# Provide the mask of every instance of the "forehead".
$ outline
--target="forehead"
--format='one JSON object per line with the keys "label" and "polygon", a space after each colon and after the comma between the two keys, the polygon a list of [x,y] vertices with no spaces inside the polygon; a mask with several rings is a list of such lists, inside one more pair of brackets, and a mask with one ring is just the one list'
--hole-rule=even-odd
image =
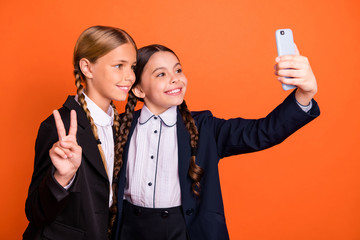
{"label": "forehead", "polygon": [[102,57],[103,59],[112,60],[122,60],[132,62],[136,61],[136,51],[133,45],[129,43],[126,43],[119,46],[112,50]]}
{"label": "forehead", "polygon": [[146,68],[150,69],[160,68],[158,67],[172,68],[176,65],[175,64],[179,63],[179,61],[178,59],[173,53],[165,51],[161,51],[153,54],[148,61],[147,65],[146,63]]}

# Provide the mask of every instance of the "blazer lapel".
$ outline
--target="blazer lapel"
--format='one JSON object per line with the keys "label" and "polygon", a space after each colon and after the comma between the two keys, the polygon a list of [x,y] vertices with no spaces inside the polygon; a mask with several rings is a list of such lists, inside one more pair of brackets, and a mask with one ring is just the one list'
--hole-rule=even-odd
{"label": "blazer lapel", "polygon": [[67,100],[63,105],[70,110],[74,109],[77,114],[77,120],[78,124],[77,135],[78,144],[82,146],[82,152],[85,157],[84,159],[88,160],[91,165],[106,179],[109,180],[99,152],[96,141],[93,135],[90,124],[87,118],[85,113],[79,104],[75,101],[73,96],[69,96]]}

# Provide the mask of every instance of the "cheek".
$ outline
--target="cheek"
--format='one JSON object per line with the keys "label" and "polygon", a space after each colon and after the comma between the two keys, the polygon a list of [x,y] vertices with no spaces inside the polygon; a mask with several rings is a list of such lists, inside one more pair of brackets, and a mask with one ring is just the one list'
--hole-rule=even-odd
{"label": "cheek", "polygon": [[166,85],[164,81],[153,81],[153,82],[150,86],[150,90],[156,91],[157,92],[161,92],[165,91],[166,87]]}
{"label": "cheek", "polygon": [[186,78],[184,77],[183,81],[186,89],[188,82]]}

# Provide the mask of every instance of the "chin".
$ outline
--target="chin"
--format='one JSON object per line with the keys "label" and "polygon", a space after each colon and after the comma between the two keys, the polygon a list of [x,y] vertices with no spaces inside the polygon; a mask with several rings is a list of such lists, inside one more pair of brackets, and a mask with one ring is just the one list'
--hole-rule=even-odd
{"label": "chin", "polygon": [[123,96],[125,97],[119,97],[113,99],[116,101],[125,101],[127,98],[127,96]]}

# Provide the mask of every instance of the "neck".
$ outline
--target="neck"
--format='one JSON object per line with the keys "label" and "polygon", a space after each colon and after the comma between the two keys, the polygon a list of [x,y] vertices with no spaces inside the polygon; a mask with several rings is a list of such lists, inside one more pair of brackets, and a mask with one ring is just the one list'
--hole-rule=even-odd
{"label": "neck", "polygon": [[152,108],[149,106],[145,104],[145,106],[149,109],[151,113],[155,115],[159,115],[163,113],[170,108],[164,109],[156,109]]}
{"label": "neck", "polygon": [[85,87],[84,92],[87,96],[89,98],[100,108],[106,113],[107,113],[109,107],[111,102],[111,100],[103,98],[104,97],[99,96],[99,94],[94,94],[88,91]]}

